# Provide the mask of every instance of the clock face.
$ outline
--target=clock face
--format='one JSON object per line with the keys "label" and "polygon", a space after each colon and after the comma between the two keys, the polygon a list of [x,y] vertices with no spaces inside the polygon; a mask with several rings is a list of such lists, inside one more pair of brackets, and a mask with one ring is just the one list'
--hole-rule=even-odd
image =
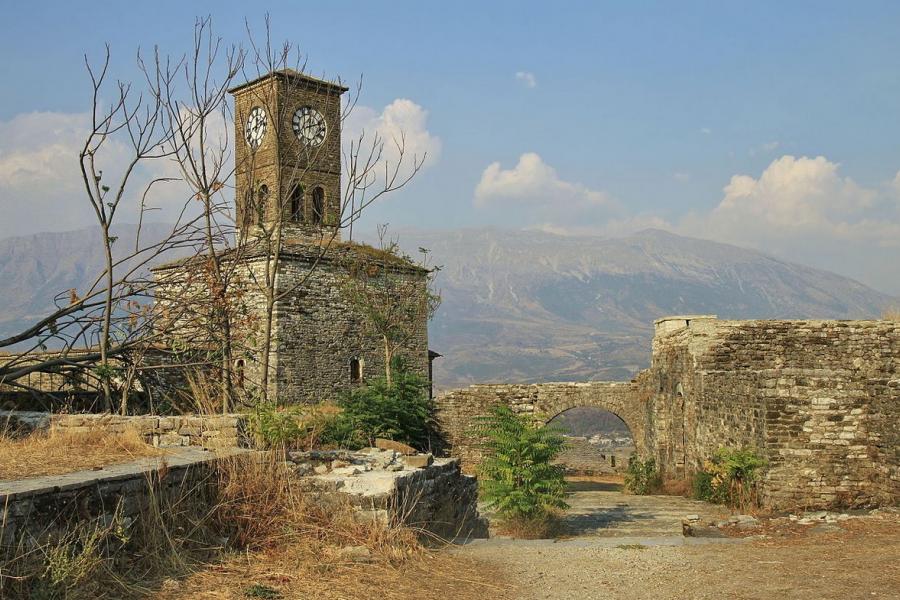
{"label": "clock face", "polygon": [[261,107],[257,106],[250,111],[246,125],[245,132],[245,137],[248,144],[254,150],[259,147],[266,133],[267,125],[267,118],[265,110]]}
{"label": "clock face", "polygon": [[296,110],[292,119],[292,124],[293,130],[300,141],[310,146],[319,146],[325,139],[327,132],[327,128],[325,119],[321,113],[309,106],[305,106]]}

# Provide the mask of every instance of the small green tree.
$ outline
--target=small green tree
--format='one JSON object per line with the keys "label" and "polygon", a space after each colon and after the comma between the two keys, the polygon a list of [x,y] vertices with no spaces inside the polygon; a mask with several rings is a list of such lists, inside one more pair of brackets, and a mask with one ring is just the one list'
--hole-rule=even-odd
{"label": "small green tree", "polygon": [[479,468],[483,498],[506,519],[537,519],[545,517],[552,508],[568,508],[565,501],[566,487],[563,467],[551,463],[563,449],[566,442],[558,429],[546,426],[535,426],[531,419],[516,414],[506,406],[499,405],[492,408],[488,416],[480,418],[477,433],[484,438],[483,447],[486,455]]}
{"label": "small green tree", "polygon": [[625,488],[633,494],[642,495],[648,495],[657,491],[661,483],[661,477],[657,468],[655,459],[650,458],[645,461],[640,459],[637,455],[632,455],[629,459],[627,470],[624,477],[624,482]]}
{"label": "small green tree", "polygon": [[374,444],[375,438],[384,438],[402,442],[419,449],[427,449],[429,432],[433,422],[433,404],[428,393],[429,383],[421,376],[408,370],[404,362],[395,356],[390,382],[386,377],[377,378],[347,392],[337,403],[342,410],[328,425],[322,440],[352,448],[356,448]]}

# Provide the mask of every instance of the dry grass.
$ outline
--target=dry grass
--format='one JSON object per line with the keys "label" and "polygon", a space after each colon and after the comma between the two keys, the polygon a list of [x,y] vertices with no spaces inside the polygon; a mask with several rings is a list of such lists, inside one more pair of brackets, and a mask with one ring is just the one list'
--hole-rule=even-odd
{"label": "dry grass", "polygon": [[900,307],[890,307],[883,310],[882,319],[896,321],[900,321]]}
{"label": "dry grass", "polygon": [[119,434],[96,432],[74,433],[54,430],[50,432],[37,432],[22,438],[13,438],[0,435],[0,480],[9,480],[46,475],[54,475],[89,469],[131,461],[138,458],[161,455],[162,451],[146,443],[137,432],[132,430]]}
{"label": "dry grass", "polygon": [[158,592],[154,597],[159,600],[240,600],[251,598],[267,598],[287,600],[370,600],[375,597],[381,600],[476,600],[517,598],[507,576],[495,567],[439,551],[431,551],[413,556],[397,565],[378,559],[366,564],[343,561],[333,556],[317,554],[313,548],[301,547],[233,556],[230,560],[212,566]]}
{"label": "dry grass", "polygon": [[[374,597],[389,600],[428,598],[504,598],[511,588],[500,575],[468,560],[425,549],[419,542],[417,532],[393,524],[388,526],[357,520],[349,506],[328,506],[309,502],[289,470],[270,453],[264,460],[242,456],[224,460],[220,468],[219,501],[212,518],[229,534],[231,545],[240,550],[198,571],[183,581],[163,586],[154,597],[167,600],[202,598],[366,599]],[[343,549],[365,547],[368,558],[363,563],[347,558]]]}
{"label": "dry grass", "polygon": [[518,539],[551,539],[561,537],[565,532],[561,517],[561,511],[549,511],[543,514],[532,517],[517,517],[502,519],[497,526],[498,533]]}
{"label": "dry grass", "polygon": [[[130,527],[115,518],[112,523],[83,526],[30,554],[29,565],[0,562],[0,599],[4,597],[4,581],[15,597],[63,597],[69,600],[120,598],[156,598],[161,600],[266,598],[271,599],[366,599],[377,597],[381,600],[513,598],[513,588],[502,573],[475,561],[422,547],[416,531],[401,527],[359,521],[348,506],[311,503],[286,465],[274,452],[263,455],[246,455],[222,459],[215,475],[176,493],[154,495],[148,509]],[[345,552],[352,546],[366,556],[355,560]]]}

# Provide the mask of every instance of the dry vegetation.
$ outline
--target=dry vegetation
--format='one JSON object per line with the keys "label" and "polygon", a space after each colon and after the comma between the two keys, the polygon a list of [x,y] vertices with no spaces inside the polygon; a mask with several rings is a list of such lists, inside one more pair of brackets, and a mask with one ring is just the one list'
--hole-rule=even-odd
{"label": "dry vegetation", "polygon": [[895,307],[890,307],[885,309],[882,314],[882,319],[889,320],[900,321],[900,305]]}
{"label": "dry vegetation", "polygon": [[74,433],[54,430],[49,432],[37,432],[21,438],[0,435],[0,481],[47,475],[55,475],[131,461],[138,458],[161,455],[162,451],[146,443],[136,431],[128,431],[124,433],[82,432]]}
{"label": "dry vegetation", "polygon": [[222,459],[214,476],[174,494],[155,494],[140,518],[130,525],[123,518],[78,527],[36,549],[25,550],[24,543],[18,556],[0,560],[0,596],[46,598],[157,598],[167,600],[185,600],[189,598],[317,598],[366,599],[375,596],[386,599],[425,598],[504,598],[511,589],[498,572],[473,561],[424,548],[414,530],[357,521],[347,506],[323,508],[307,501],[290,470],[271,453]]}

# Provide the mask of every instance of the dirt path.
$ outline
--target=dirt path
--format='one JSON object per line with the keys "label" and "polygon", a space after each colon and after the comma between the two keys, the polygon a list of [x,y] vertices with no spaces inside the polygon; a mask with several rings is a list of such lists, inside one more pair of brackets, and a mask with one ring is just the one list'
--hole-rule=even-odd
{"label": "dirt path", "polygon": [[680,519],[690,513],[707,517],[719,508],[678,498],[625,496],[609,491],[577,492],[570,500],[573,507],[567,519],[581,534],[563,541],[494,539],[475,542],[455,551],[458,555],[480,561],[488,568],[499,570],[520,586],[512,597],[525,599],[682,600],[844,599],[900,598],[900,521],[896,513],[845,521],[822,534],[810,526],[793,526],[780,530],[764,529],[766,537],[752,540],[683,538],[680,534]]}

